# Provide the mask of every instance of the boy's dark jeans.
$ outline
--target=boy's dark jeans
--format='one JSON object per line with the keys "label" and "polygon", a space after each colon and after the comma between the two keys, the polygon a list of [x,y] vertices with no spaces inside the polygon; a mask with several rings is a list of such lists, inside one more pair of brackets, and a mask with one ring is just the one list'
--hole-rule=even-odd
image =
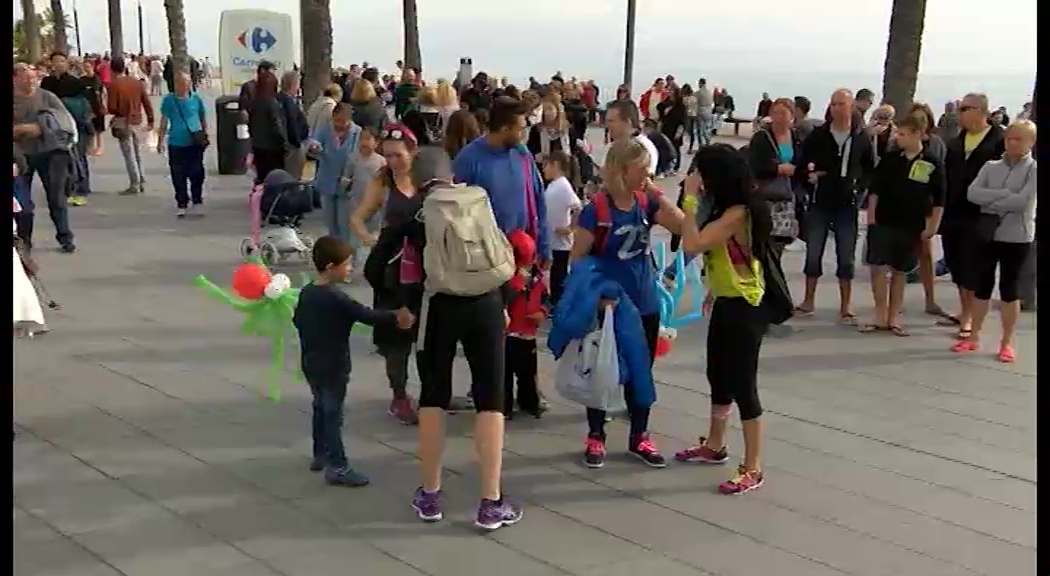
{"label": "boy's dark jeans", "polygon": [[87,155],[91,135],[81,135],[80,139],[75,149],[74,168],[74,176],[75,180],[74,184],[70,187],[68,195],[85,197],[91,195],[90,168]]}
{"label": "boy's dark jeans", "polygon": [[194,205],[203,204],[202,194],[205,177],[205,169],[203,163],[204,148],[197,145],[185,146],[187,147],[170,146],[168,150],[169,167],[178,208],[187,208],[191,200]]}
{"label": "boy's dark jeans", "polygon": [[313,395],[312,433],[313,437],[313,457],[324,461],[329,468],[340,469],[347,467],[347,461],[342,438],[343,410],[349,376],[306,376]]}
{"label": "boy's dark jeans", "polygon": [[[505,344],[504,385],[504,413],[507,417],[513,413],[515,398],[520,409],[525,412],[536,413],[539,409],[539,398],[537,384],[538,361],[536,340],[516,337],[507,335]],[[517,393],[515,396],[515,379],[517,383]]]}
{"label": "boy's dark jeans", "polygon": [[44,188],[50,216],[56,231],[56,240],[63,246],[73,243],[74,237],[69,225],[67,201],[67,196],[73,174],[73,155],[68,152],[54,152],[45,154],[40,154],[27,157],[27,171],[21,178],[27,195],[31,195],[32,182],[35,174],[39,175]]}

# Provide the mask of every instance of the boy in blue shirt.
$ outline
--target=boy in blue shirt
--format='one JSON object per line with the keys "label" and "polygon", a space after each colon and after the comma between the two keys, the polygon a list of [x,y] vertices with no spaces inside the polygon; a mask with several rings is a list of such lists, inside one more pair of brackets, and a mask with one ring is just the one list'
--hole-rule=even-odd
{"label": "boy in blue shirt", "polygon": [[386,322],[407,329],[414,324],[415,318],[405,307],[396,311],[374,310],[358,302],[337,287],[350,273],[353,250],[345,241],[333,236],[324,236],[316,241],[311,256],[318,273],[318,279],[302,288],[293,318],[300,340],[302,369],[313,395],[313,460],[310,467],[312,471],[325,470],[325,481],[330,484],[357,487],[369,484],[368,477],[350,468],[345,455],[341,434],[344,404],[351,368],[349,336],[354,324],[358,322],[370,325]]}

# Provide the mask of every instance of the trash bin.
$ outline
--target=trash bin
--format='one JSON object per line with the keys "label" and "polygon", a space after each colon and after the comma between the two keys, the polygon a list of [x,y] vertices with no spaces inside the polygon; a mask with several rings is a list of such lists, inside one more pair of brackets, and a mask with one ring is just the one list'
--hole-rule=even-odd
{"label": "trash bin", "polygon": [[240,108],[238,96],[223,96],[216,99],[216,150],[219,175],[242,175],[247,173],[247,165],[246,161],[250,151],[250,143],[248,127]]}

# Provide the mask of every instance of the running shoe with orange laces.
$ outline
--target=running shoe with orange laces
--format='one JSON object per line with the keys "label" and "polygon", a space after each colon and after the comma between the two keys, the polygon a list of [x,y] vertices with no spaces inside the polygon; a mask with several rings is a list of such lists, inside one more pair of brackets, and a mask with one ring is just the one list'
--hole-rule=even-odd
{"label": "running shoe with orange laces", "polygon": [[706,438],[700,437],[697,445],[675,453],[674,458],[680,462],[688,462],[720,465],[728,462],[728,453],[726,445],[717,451],[708,446]]}
{"label": "running shoe with orange laces", "polygon": [[748,470],[742,463],[738,468],[737,475],[731,479],[724,482],[719,485],[719,490],[722,494],[731,495],[742,495],[761,486],[764,482],[764,478],[763,473],[759,470]]}

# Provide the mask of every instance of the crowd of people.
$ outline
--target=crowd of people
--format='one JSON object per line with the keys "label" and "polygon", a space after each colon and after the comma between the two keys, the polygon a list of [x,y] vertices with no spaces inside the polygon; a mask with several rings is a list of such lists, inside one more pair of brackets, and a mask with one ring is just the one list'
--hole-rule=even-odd
{"label": "crowd of people", "polygon": [[[343,405],[352,369],[350,331],[354,323],[374,324],[373,342],[384,359],[391,393],[389,413],[401,423],[418,426],[421,481],[411,503],[421,521],[440,521],[444,416],[453,404],[452,364],[459,346],[469,365],[481,486],[476,525],[491,530],[520,521],[523,507],[502,494],[500,481],[505,421],[521,414],[541,418],[547,406],[536,380],[539,327],[549,325],[548,347],[559,357],[570,343],[593,331],[607,309],[614,321],[629,430],[625,450],[644,464],[659,469],[668,463],[649,435],[651,406],[657,401],[652,370],[661,330],[659,284],[677,282],[671,270],[657,270],[652,254],[652,226],[668,229],[689,263],[702,254],[708,324],[706,371],[712,396],[708,430],[696,445],[673,455],[678,462],[727,464],[726,426],[735,403],[743,426],[743,463],[718,489],[725,494],[743,494],[761,486],[762,411],[757,380],[761,344],[772,323],[813,314],[827,237],[835,236],[840,321],[868,334],[909,335],[900,318],[908,275],[917,273],[926,293],[926,312],[957,329],[956,353],[977,352],[993,289],[998,282],[1002,328],[996,357],[1002,362],[1015,362],[1014,329],[1034,271],[1036,190],[1035,124],[1024,118],[1009,123],[980,93],[968,94],[936,123],[929,106],[916,102],[903,114],[875,103],[869,90],[835,90],[821,122],[810,118],[811,102],[805,97],[764,99],[751,141],[741,149],[711,140],[720,115],[733,113],[732,97],[701,80],[694,86],[662,77],[635,102],[626,86],[601,108],[597,86],[558,75],[523,90],[480,72],[467,82],[423,82],[421,71],[403,67],[400,77],[384,76],[366,64],[336,74],[322,96],[302,109],[299,74],[263,62],[240,94],[258,184],[278,170],[311,183],[318,193],[326,235],[315,242],[311,257],[319,277],[301,293],[294,320],[300,336],[302,368],[314,396],[312,469],[335,485],[364,486],[369,478],[349,465],[341,437]],[[108,61],[110,79],[103,90],[92,90],[90,65],[76,79],[64,54],[54,53],[46,78],[27,65],[15,66],[15,223],[22,257],[32,248],[32,180],[40,175],[59,243],[67,253],[75,250],[65,204],[91,193],[87,163],[102,116],[122,147],[132,195],[143,193],[139,134],[155,134],[157,149],[167,152],[179,218],[202,205],[207,124],[193,74],[176,73],[156,117],[146,82],[132,74],[124,57]],[[870,268],[874,305],[872,322],[860,323],[852,309],[852,286],[861,213],[867,217],[864,262]],[[939,235],[959,298],[958,314],[945,313],[934,298],[933,238]],[[782,279],[781,254],[796,239],[805,242],[805,293],[796,307]],[[605,464],[607,411],[588,405],[583,460],[592,469]],[[608,149],[599,167],[587,142],[587,128],[601,118]],[[339,285],[358,278],[366,280],[373,290],[372,307],[356,302]],[[676,202],[655,184],[656,178],[675,175],[686,167]],[[407,391],[413,360],[421,381],[418,402]]]}

